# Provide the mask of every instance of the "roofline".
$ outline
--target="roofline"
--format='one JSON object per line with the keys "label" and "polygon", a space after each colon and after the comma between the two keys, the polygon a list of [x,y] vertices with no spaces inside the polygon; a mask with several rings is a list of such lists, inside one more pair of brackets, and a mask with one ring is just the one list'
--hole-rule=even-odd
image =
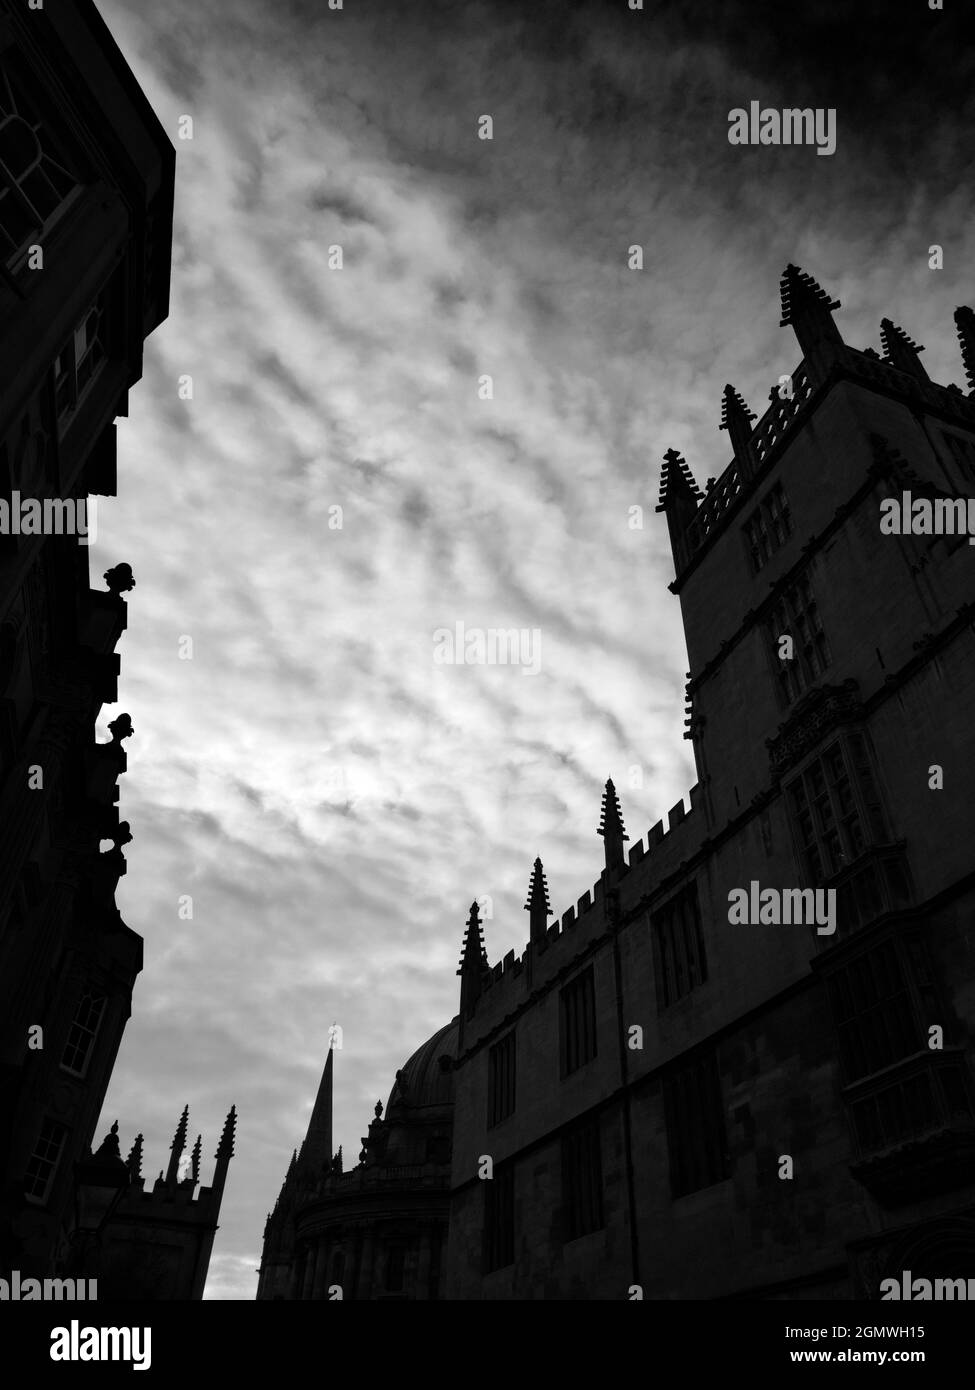
{"label": "roofline", "polygon": [[175,164],[175,148],[108,26],[98,10],[93,0],[73,0],[80,19],[89,27],[119,80],[128,98],[139,112],[147,129],[161,149]]}

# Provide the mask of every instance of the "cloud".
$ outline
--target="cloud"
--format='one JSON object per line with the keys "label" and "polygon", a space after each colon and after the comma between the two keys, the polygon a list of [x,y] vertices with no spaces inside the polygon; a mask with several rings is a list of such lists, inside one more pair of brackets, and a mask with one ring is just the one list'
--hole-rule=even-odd
{"label": "cloud", "polygon": [[[932,376],[959,380],[949,314],[964,297],[957,271],[928,272],[927,243],[944,241],[952,268],[973,262],[972,184],[944,186],[957,140],[936,111],[916,130],[909,111],[868,117],[869,92],[838,99],[838,153],[729,147],[726,112],[754,97],[780,105],[824,104],[833,89],[777,31],[688,33],[681,14],[614,16],[583,6],[346,6],[175,1],[156,8],[106,0],[104,15],[170,134],[192,113],[195,139],[180,142],[171,316],[147,344],[145,376],[119,429],[119,499],[101,503],[94,573],[129,559],[139,579],[128,609],[118,707],[136,722],[121,806],[134,831],[119,906],[146,943],[145,963],[104,1114],[146,1134],[146,1171],[163,1162],[183,1103],[211,1154],[232,1101],[241,1121],[206,1297],[252,1298],[263,1222],[310,1111],[333,1019],[345,1030],[336,1065],[336,1137],[349,1155],[397,1066],[457,1009],[455,960],[471,898],[492,895],[491,960],[525,941],[524,895],[536,852],[544,858],[556,913],[593,885],[602,860],[595,829],[603,780],[615,776],[634,840],[689,788],[695,773],[682,732],[685,655],[665,528],[653,512],[663,450],[681,448],[701,482],[728,463],[727,437],[716,432],[723,384],[731,379],[760,414],[772,384],[799,361],[792,332],[778,330],[777,276],[794,259],[844,300],[839,322],[849,342],[872,343],[885,312],[926,343]],[[541,631],[542,671],[529,679],[517,667],[435,666],[433,632],[454,623]],[[910,141],[919,181],[904,180],[896,141]],[[494,113],[495,141],[475,138],[481,113]],[[645,271],[626,268],[632,243],[645,247]],[[193,401],[177,398],[180,374],[194,376]],[[332,244],[343,246],[343,270],[327,268]],[[807,36],[814,48],[832,41],[830,25]],[[633,505],[644,508],[644,530],[627,527]],[[482,374],[494,378],[493,400],[478,396]],[[643,769],[643,787],[627,789],[629,768]]]}

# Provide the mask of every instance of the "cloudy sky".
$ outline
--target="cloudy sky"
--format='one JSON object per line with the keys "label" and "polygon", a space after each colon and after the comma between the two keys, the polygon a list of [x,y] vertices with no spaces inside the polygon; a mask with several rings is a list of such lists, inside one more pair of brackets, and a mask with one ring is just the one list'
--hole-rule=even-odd
{"label": "cloudy sky", "polygon": [[[145,964],[102,1121],[119,1118],[124,1150],[142,1129],[149,1177],[164,1166],[180,1109],[190,1103],[191,1140],[203,1130],[207,1181],[224,1113],[236,1102],[241,1120],[206,1297],[253,1298],[264,1221],[307,1120],[334,1020],[345,1034],[336,1062],[335,1139],[353,1162],[373,1108],[408,1055],[457,1010],[457,957],[470,901],[490,897],[487,944],[492,963],[528,937],[524,900],[534,855],[542,855],[558,915],[599,877],[601,784],[613,775],[634,841],[688,790],[695,774],[682,732],[685,653],[664,522],[655,514],[661,454],[680,448],[701,484],[729,462],[727,435],[717,433],[722,386],[731,380],[760,416],[776,379],[799,362],[792,330],[779,328],[778,276],[794,260],[844,302],[837,321],[850,343],[875,346],[886,313],[928,347],[924,361],[935,380],[963,382],[950,312],[973,297],[973,55],[920,0],[893,26],[887,4],[611,4],[395,3],[311,0],[101,0],[100,9],[178,150],[172,313],[147,346],[145,373],[120,432],[119,498],[101,503],[93,574],[123,559],[135,567],[118,705],[104,708],[99,736],[121,708],[135,721],[121,803],[134,834],[118,904],[145,941]],[[836,109],[837,151],[728,145],[728,112],[750,103]],[[538,631],[540,667],[436,664],[434,634],[456,625]],[[944,270],[928,269],[930,244],[944,246]],[[627,267],[631,245],[643,247],[643,271]],[[493,117],[493,141],[477,138],[481,116]],[[181,375],[193,376],[193,400],[178,397]],[[329,246],[342,246],[343,269],[329,269]]]}

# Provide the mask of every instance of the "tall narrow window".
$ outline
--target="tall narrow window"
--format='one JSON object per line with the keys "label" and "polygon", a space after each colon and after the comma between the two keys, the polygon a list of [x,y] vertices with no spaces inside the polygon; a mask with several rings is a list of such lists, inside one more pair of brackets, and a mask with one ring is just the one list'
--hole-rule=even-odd
{"label": "tall narrow window", "polygon": [[707,968],[697,895],[696,884],[691,883],[651,916],[658,1008],[665,1008],[693,990],[707,979]]}
{"label": "tall narrow window", "polygon": [[59,432],[64,433],[106,361],[106,325],[109,291],[107,286],[96,302],[85,314],[55,358],[53,370],[56,412]]}
{"label": "tall narrow window", "polygon": [[799,845],[803,871],[808,881],[818,885],[855,859],[870,844],[881,843],[888,836],[885,819],[873,775],[864,735],[855,731],[836,741],[787,787],[788,802]]}
{"label": "tall narrow window", "polygon": [[483,1184],[485,1200],[484,1215],[484,1272],[488,1273],[511,1264],[514,1260],[514,1165],[510,1161],[496,1166],[490,1179],[485,1179]]}
{"label": "tall narrow window", "polygon": [[721,1181],[729,1176],[730,1167],[716,1054],[710,1052],[696,1058],[668,1076],[663,1083],[664,1104],[668,1141],[672,1196],[678,1197]]}
{"label": "tall narrow window", "polygon": [[929,1021],[945,1016],[939,1001],[924,938],[919,932],[906,933],[889,928],[885,938],[828,973],[825,981],[837,1031],[842,1079],[859,1151],[863,1154],[900,1144],[935,1127],[962,1120],[966,1128],[972,1111],[964,1059],[952,1050],[932,1051],[927,1046]]}
{"label": "tall narrow window", "polygon": [[923,1041],[915,1014],[907,973],[894,940],[887,940],[876,949],[858,957],[843,969],[837,971],[829,978],[829,994],[839,1034],[841,1064],[845,1081],[849,1083],[876,1072],[923,1048]]}
{"label": "tall narrow window", "polygon": [[604,1227],[601,1154],[599,1121],[596,1117],[570,1131],[562,1139],[562,1176],[564,1239],[570,1241]]}
{"label": "tall narrow window", "polygon": [[776,482],[745,523],[744,532],[753,570],[756,573],[763,568],[773,554],[786,542],[793,530],[791,512],[780,482]]}
{"label": "tall narrow window", "polygon": [[65,1070],[82,1077],[86,1074],[92,1050],[107,1003],[105,996],[88,988],[82,995],[71,1026],[61,1060],[61,1065]]}
{"label": "tall narrow window", "polygon": [[64,210],[79,184],[72,156],[68,154],[63,138],[54,132],[52,119],[42,117],[35,84],[26,82],[17,71],[23,62],[5,55],[0,61],[0,260],[11,267],[31,242],[49,229]]}
{"label": "tall narrow window", "polygon": [[954,461],[958,466],[963,477],[969,482],[975,481],[975,442],[967,438],[949,433],[943,432],[943,437]]}
{"label": "tall narrow window", "polygon": [[35,1148],[28,1162],[23,1190],[28,1200],[41,1204],[47,1201],[64,1147],[68,1132],[65,1126],[53,1120],[45,1119]]}
{"label": "tall narrow window", "polygon": [[402,1292],[404,1284],[405,1267],[407,1248],[407,1241],[402,1238],[396,1238],[387,1242],[386,1251],[386,1265],[385,1288],[387,1292]]}
{"label": "tall narrow window", "polygon": [[[824,673],[830,662],[829,650],[808,574],[804,574],[780,598],[773,608],[767,626],[771,657],[783,703],[790,704],[810,685]],[[781,638],[786,636],[792,638],[792,656],[781,657]]]}
{"label": "tall narrow window", "polygon": [[560,1069],[563,1078],[574,1072],[596,1055],[596,1035],[593,967],[590,966],[560,991]]}
{"label": "tall narrow window", "polygon": [[781,547],[792,533],[792,521],[790,509],[780,482],[776,482],[769,491],[763,504],[768,520],[768,528],[773,544],[773,550]]}
{"label": "tall narrow window", "polygon": [[488,1055],[488,1127],[492,1127],[511,1114],[515,1107],[515,1033],[512,1031],[490,1048]]}

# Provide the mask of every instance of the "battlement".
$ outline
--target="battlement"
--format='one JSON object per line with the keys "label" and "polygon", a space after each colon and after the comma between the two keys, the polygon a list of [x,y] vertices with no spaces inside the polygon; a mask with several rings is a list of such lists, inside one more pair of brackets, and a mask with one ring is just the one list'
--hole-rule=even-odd
{"label": "battlement", "polygon": [[209,1220],[215,1217],[220,1205],[219,1194],[215,1199],[214,1188],[200,1185],[193,1177],[185,1179],[175,1185],[171,1185],[161,1176],[154,1181],[151,1190],[146,1189],[145,1180],[141,1177],[133,1181],[124,1195],[119,1211],[122,1216],[145,1216],[147,1206],[160,1213],[164,1210],[172,1217],[179,1210],[190,1219]]}
{"label": "battlement", "polygon": [[701,807],[701,789],[699,783],[690,789],[688,797],[689,806],[685,806],[683,798],[668,811],[666,830],[661,819],[649,828],[645,845],[642,839],[631,846],[628,857],[628,865],[630,869],[652,854],[656,846],[663,846],[669,852],[679,841],[681,849],[696,834],[698,823],[694,813]]}
{"label": "battlement", "polygon": [[[791,324],[805,354],[798,367],[771,390],[769,407],[753,427],[754,416],[733,386],[726,386],[720,428],[729,431],[735,455],[717,479],[709,479],[702,494],[686,461],[672,449],[665,456],[658,510],[667,514],[677,577],[704,551],[744,500],[754,491],[796,429],[804,422],[815,396],[826,383],[845,378],[948,415],[975,428],[975,385],[967,396],[959,386],[931,382],[918,358],[923,349],[887,318],[881,324],[882,357],[873,348],[857,349],[844,343],[830,315],[840,303],[831,301],[813,280],[791,265],[782,280],[783,325]],[[975,382],[975,314],[962,307],[955,314],[966,377]]]}
{"label": "battlement", "polygon": [[[532,984],[538,983],[538,972],[548,978],[591,935],[599,935],[604,928],[607,885],[620,890],[625,900],[627,881],[635,868],[652,857],[660,863],[661,878],[672,871],[691,850],[699,833],[699,821],[695,813],[700,808],[701,792],[698,784],[690,790],[687,806],[683,798],[668,811],[666,828],[662,819],[651,826],[645,837],[631,846],[627,859],[611,873],[605,869],[596,882],[546,928],[543,940],[527,945],[520,956],[513,949],[483,974],[481,993],[473,1011],[475,1017],[482,1010],[503,1014],[516,1003],[515,982],[528,988],[532,953],[536,951]],[[640,898],[646,896],[646,883],[641,883]],[[565,952],[559,949],[567,941]]]}
{"label": "battlement", "polygon": [[170,1218],[178,1208],[181,1215],[203,1222],[215,1222],[220,1206],[230,1159],[233,1155],[236,1124],[236,1110],[233,1106],[226,1119],[216,1153],[215,1171],[211,1186],[202,1186],[199,1179],[203,1137],[199,1135],[187,1159],[188,1172],[179,1175],[187,1147],[188,1107],[184,1107],[170,1149],[170,1160],[166,1172],[161,1171],[149,1190],[142,1174],[143,1135],[137,1135],[127,1159],[121,1160],[118,1143],[118,1126],[117,1121],[95,1158],[109,1161],[127,1181],[116,1209],[116,1216],[121,1220],[136,1218],[144,1220],[153,1213]]}

